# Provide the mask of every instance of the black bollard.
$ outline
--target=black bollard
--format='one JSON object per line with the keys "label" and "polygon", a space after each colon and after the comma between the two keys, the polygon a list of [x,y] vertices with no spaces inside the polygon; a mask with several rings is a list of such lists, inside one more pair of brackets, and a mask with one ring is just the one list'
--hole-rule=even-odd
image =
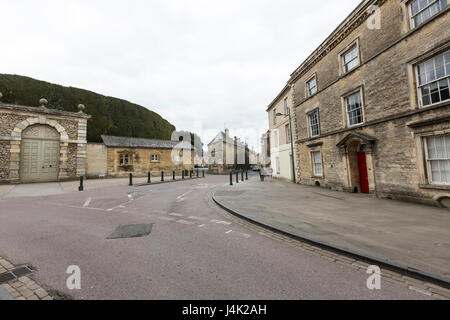
{"label": "black bollard", "polygon": [[161,182],[164,182],[164,171],[161,171]]}
{"label": "black bollard", "polygon": [[244,182],[244,171],[242,171],[241,174],[241,181]]}
{"label": "black bollard", "polygon": [[186,179],[185,178],[185,170],[182,170],[182,180]]}
{"label": "black bollard", "polygon": [[205,171],[203,167],[202,172],[202,176],[204,179],[205,175]]}
{"label": "black bollard", "polygon": [[84,189],[83,185],[83,181],[84,177],[82,176],[80,176],[80,180],[79,191],[83,191]]}
{"label": "black bollard", "polygon": [[129,175],[129,185],[132,186],[133,184],[133,176],[131,172]]}
{"label": "black bollard", "polygon": [[239,183],[239,174],[240,173],[236,172],[236,183]]}
{"label": "black bollard", "polygon": [[233,178],[231,170],[229,174],[230,176],[230,184],[232,187],[233,183]]}
{"label": "black bollard", "polygon": [[246,180],[248,180],[248,170],[245,171],[246,176]]}
{"label": "black bollard", "polygon": [[151,172],[148,172],[148,184],[151,184]]}
{"label": "black bollard", "polygon": [[176,173],[177,172],[173,171],[173,180],[176,180]]}
{"label": "black bollard", "polygon": [[199,175],[199,169],[197,168],[196,176],[198,179]]}

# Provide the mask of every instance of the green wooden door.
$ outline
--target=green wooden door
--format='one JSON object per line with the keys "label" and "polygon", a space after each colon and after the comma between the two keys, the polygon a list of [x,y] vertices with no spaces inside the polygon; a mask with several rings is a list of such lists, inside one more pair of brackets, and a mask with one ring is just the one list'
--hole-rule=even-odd
{"label": "green wooden door", "polygon": [[21,149],[20,168],[20,177],[22,182],[42,182],[55,181],[58,179],[60,154],[59,149],[59,133],[52,127],[45,125],[33,125],[24,130],[22,137]]}

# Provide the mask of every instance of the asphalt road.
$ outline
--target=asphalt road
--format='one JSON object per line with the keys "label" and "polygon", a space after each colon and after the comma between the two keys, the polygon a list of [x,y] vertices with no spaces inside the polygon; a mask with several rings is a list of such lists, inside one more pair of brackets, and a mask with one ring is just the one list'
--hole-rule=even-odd
{"label": "asphalt road", "polygon": [[[5,256],[17,264],[31,264],[36,270],[33,278],[48,289],[53,289],[77,299],[425,299],[429,297],[399,285],[383,282],[381,290],[367,290],[366,283],[368,275],[303,251],[226,220],[218,208],[213,208],[206,197],[214,187],[228,183],[227,176],[210,176],[202,179],[140,187],[111,187],[100,190],[41,197],[0,200],[0,256]],[[145,237],[121,239],[107,239],[119,225],[153,224],[151,233]],[[67,276],[66,269],[73,264],[81,268],[81,290],[68,290],[66,284]]]}

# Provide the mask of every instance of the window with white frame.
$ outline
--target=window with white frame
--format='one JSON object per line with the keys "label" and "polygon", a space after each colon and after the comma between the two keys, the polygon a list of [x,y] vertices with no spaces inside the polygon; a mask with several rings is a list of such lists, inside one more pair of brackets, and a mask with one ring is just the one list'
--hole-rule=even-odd
{"label": "window with white frame", "polygon": [[313,95],[317,92],[317,85],[316,76],[315,76],[309,80],[306,84],[307,90],[307,96],[309,97]]}
{"label": "window with white frame", "polygon": [[286,144],[289,144],[291,142],[291,138],[290,125],[288,124],[285,125],[286,140]]}
{"label": "window with white frame", "polygon": [[363,110],[361,93],[359,90],[358,92],[349,96],[345,98],[345,103],[347,116],[347,120],[348,126],[354,126],[360,124],[364,122]]}
{"label": "window with white frame", "polygon": [[277,121],[277,115],[276,117],[277,112],[275,108],[273,111],[273,125],[276,125]]}
{"label": "window with white frame", "polygon": [[273,133],[273,146],[276,148],[280,147],[279,146],[279,135],[278,130],[274,130]]}
{"label": "window with white frame", "polygon": [[322,176],[323,174],[323,170],[321,152],[319,151],[313,151],[315,152],[311,152],[312,161],[313,169],[314,176]]}
{"label": "window with white frame", "polygon": [[343,72],[346,73],[350,71],[359,65],[358,46],[355,44],[354,46],[344,53],[342,55],[342,60]]}
{"label": "window with white frame", "polygon": [[426,162],[427,160],[428,178],[429,182],[433,184],[450,184],[450,133],[445,135],[435,136],[425,138]]}
{"label": "window with white frame", "polygon": [[158,154],[152,154],[151,157],[151,161],[154,162],[159,162],[160,160],[160,158]]}
{"label": "window with white frame", "polygon": [[120,166],[128,166],[133,164],[133,158],[132,154],[120,154],[119,157],[119,162]]}
{"label": "window with white frame", "polygon": [[447,7],[448,0],[415,0],[410,3],[409,10],[410,10],[411,28],[417,27],[425,22],[435,15],[439,12],[443,10]]}
{"label": "window with white frame", "polygon": [[310,134],[311,137],[315,137],[319,135],[320,134],[319,127],[319,115],[318,111],[312,112],[314,113],[309,114],[309,118]]}
{"label": "window with white frame", "polygon": [[285,115],[288,115],[289,113],[289,109],[288,98],[287,96],[284,100],[284,107]]}
{"label": "window with white frame", "polygon": [[417,66],[418,86],[420,105],[423,107],[436,103],[450,99],[449,89],[450,85],[450,49],[422,63]]}

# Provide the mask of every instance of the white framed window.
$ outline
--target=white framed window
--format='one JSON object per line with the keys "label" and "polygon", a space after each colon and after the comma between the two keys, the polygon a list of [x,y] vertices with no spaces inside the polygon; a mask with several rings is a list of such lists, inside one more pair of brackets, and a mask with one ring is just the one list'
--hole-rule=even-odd
{"label": "white framed window", "polygon": [[291,138],[290,125],[288,124],[285,125],[286,140],[286,144],[289,144],[291,142]]}
{"label": "white framed window", "polygon": [[119,157],[119,162],[120,166],[128,166],[133,164],[133,158],[132,154],[120,154]]}
{"label": "white framed window", "polygon": [[449,89],[450,85],[450,49],[418,65],[416,70],[417,72],[417,77],[419,101],[421,107],[424,107],[450,99]]}
{"label": "white framed window", "polygon": [[313,171],[314,176],[323,176],[323,170],[321,152],[319,151],[312,151],[311,154],[312,161]]}
{"label": "white framed window", "polygon": [[158,154],[152,154],[151,157],[151,161],[154,162],[159,162],[160,160],[160,158]]}
{"label": "white framed window", "polygon": [[313,76],[311,79],[306,82],[307,96],[308,97],[312,96],[313,95],[317,92],[317,83],[316,76]]}
{"label": "white framed window", "polygon": [[279,134],[278,130],[274,130],[273,133],[273,144],[274,148],[278,148],[279,146]]}
{"label": "white framed window", "polygon": [[284,107],[285,115],[288,115],[289,113],[289,103],[288,98],[287,96],[284,100]]}
{"label": "white framed window", "polygon": [[359,65],[359,60],[358,45],[354,44],[352,47],[341,55],[343,71],[344,74],[350,71]]}
{"label": "white framed window", "polygon": [[410,24],[412,29],[419,26],[441,11],[447,7],[448,0],[415,0],[410,3],[409,8],[411,22]]}
{"label": "white framed window", "polygon": [[319,136],[320,132],[319,125],[319,114],[318,110],[308,115],[309,121],[310,132],[310,136],[313,137]]}
{"label": "white framed window", "polygon": [[276,157],[276,170],[277,174],[280,174],[281,170],[280,163],[280,158],[278,157]]}
{"label": "white framed window", "polygon": [[363,108],[362,101],[361,91],[358,91],[358,92],[346,97],[345,98],[345,105],[347,116],[347,123],[349,127],[354,126],[360,124],[364,122]]}
{"label": "white framed window", "polygon": [[428,177],[429,183],[434,184],[441,184],[450,185],[450,133],[445,135],[433,136],[424,138]]}
{"label": "white framed window", "polygon": [[277,121],[277,115],[276,117],[277,112],[275,108],[273,111],[273,125],[276,125]]}

